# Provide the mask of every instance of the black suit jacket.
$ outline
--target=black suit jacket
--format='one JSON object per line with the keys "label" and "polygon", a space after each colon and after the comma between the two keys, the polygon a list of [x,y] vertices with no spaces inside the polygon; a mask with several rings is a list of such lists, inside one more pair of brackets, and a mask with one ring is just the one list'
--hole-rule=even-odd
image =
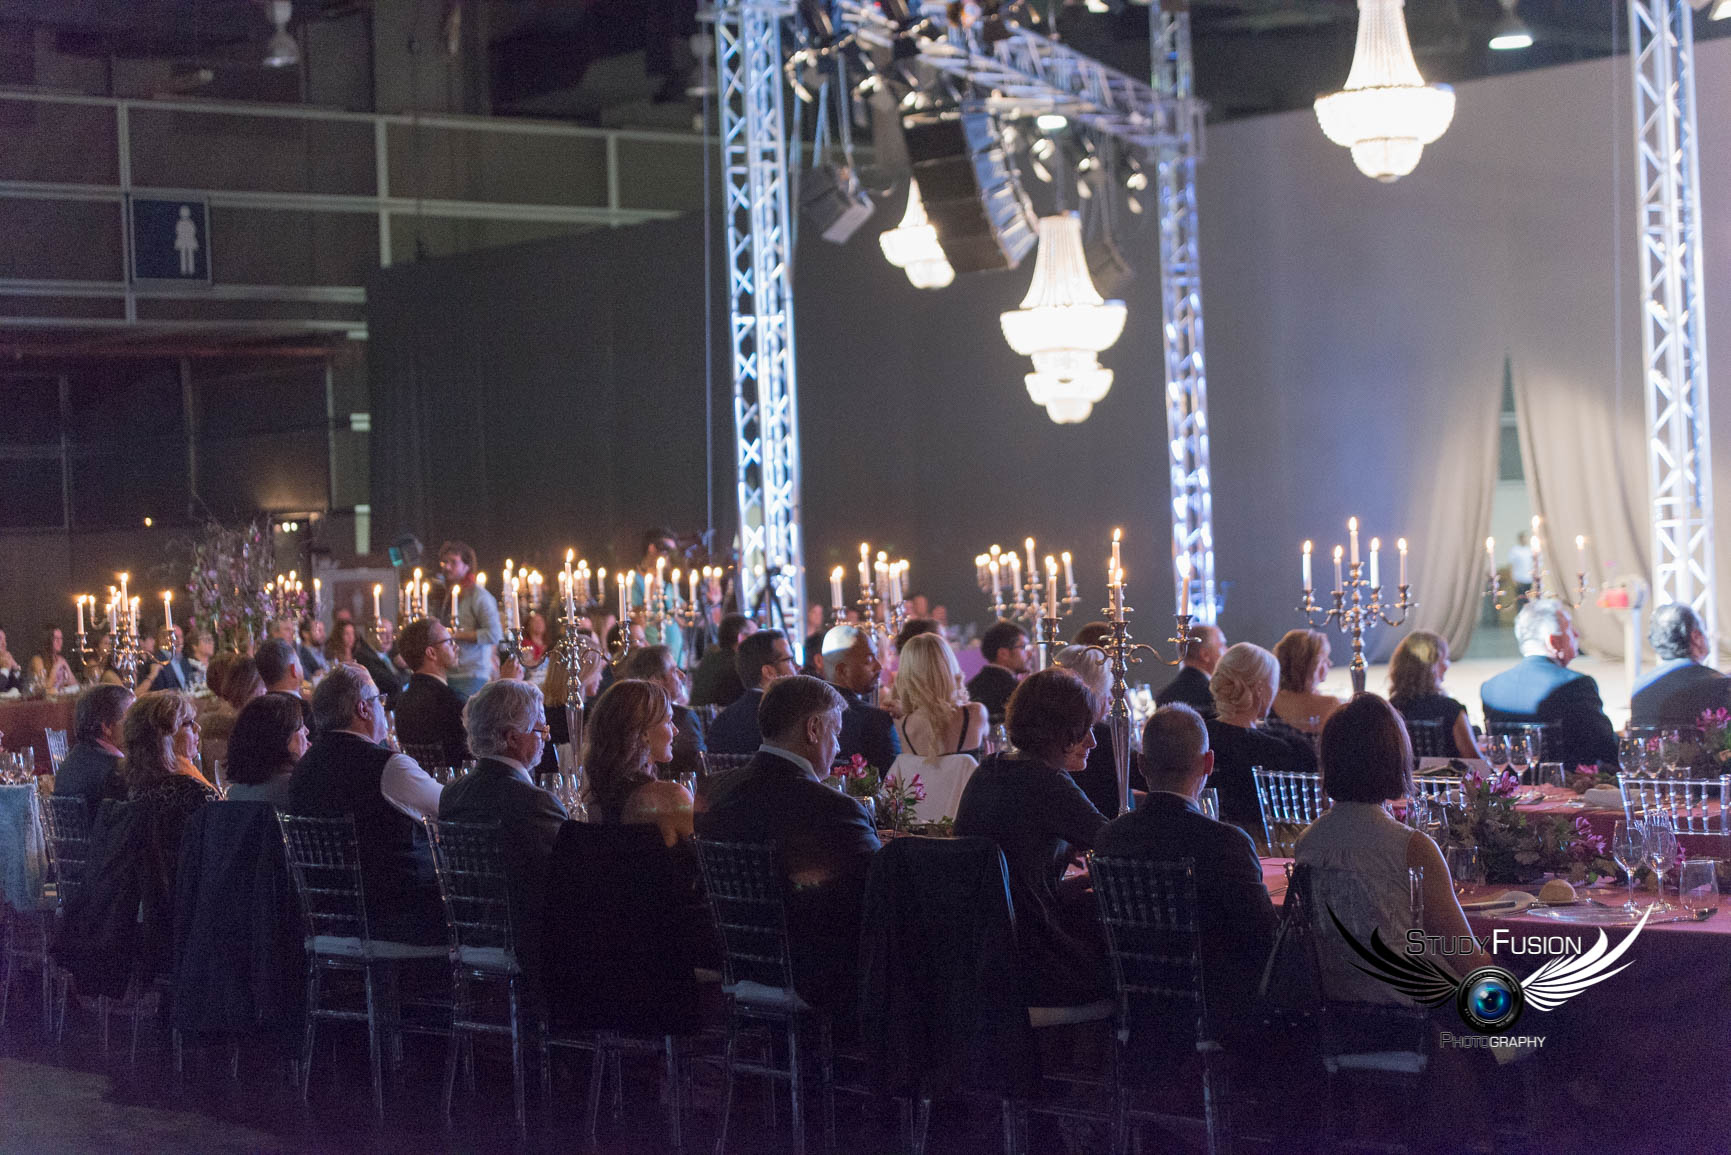
{"label": "black suit jacket", "polygon": [[363,641],[358,641],[353,650],[354,659],[365,668],[372,677],[376,687],[387,699],[387,706],[394,710],[403,688],[405,678],[389,660]]}
{"label": "black suit jacket", "polygon": [[692,707],[716,706],[725,708],[744,694],[745,689],[736,669],[736,651],[717,645],[705,651],[692,677],[691,702]]}
{"label": "black suit jacket", "polygon": [[1238,827],[1209,819],[1194,805],[1172,793],[1150,793],[1139,808],[1108,823],[1095,839],[1096,855],[1170,862],[1188,858],[1194,860],[1203,965],[1209,1010],[1219,1017],[1238,1018],[1252,1013],[1263,968],[1272,949],[1277,921],[1253,841]]}
{"label": "black suit jacket", "polygon": [[440,795],[439,814],[440,821],[480,824],[497,823],[510,894],[518,954],[526,973],[539,974],[539,950],[542,940],[548,866],[555,841],[568,815],[551,793],[523,780],[511,766],[491,759],[481,759],[474,771],[449,785]]}
{"label": "black suit jacket", "polygon": [[863,756],[867,763],[886,775],[901,751],[900,742],[895,732],[893,718],[887,711],[866,702],[859,696],[835,686],[845,703],[837,757],[845,761],[856,754]]}
{"label": "black suit jacket", "polygon": [[1665,662],[1638,683],[1631,699],[1631,725],[1674,728],[1697,726],[1702,712],[1731,707],[1731,680],[1712,668],[1687,658]]}
{"label": "black suit jacket", "polygon": [[405,689],[399,696],[395,711],[396,731],[399,741],[404,744],[441,746],[450,765],[457,765],[470,757],[462,717],[465,697],[434,676],[416,673],[411,676]]}
{"label": "black suit jacket", "polygon": [[880,841],[859,802],[822,784],[801,766],[762,750],[747,765],[706,779],[703,805],[695,817],[696,834],[712,840],[777,844],[780,863],[792,889],[789,900],[789,927],[797,987],[807,1000],[836,1012],[848,1012],[854,1003],[860,935],[860,914],[866,876]]}
{"label": "black suit jacket", "polygon": [[994,723],[1002,722],[1005,717],[1007,703],[1019,682],[1014,674],[1000,666],[987,665],[966,684],[971,699],[986,705],[989,722]]}
{"label": "black suit jacket", "polygon": [[1547,724],[1543,760],[1571,765],[1598,762],[1617,763],[1619,756],[1616,732],[1604,713],[1596,681],[1588,675],[1571,672],[1547,656],[1527,656],[1515,667],[1486,681],[1480,689],[1487,727],[1499,722]]}
{"label": "black suit jacket", "polygon": [[73,745],[62,762],[55,778],[53,794],[58,797],[79,797],[85,801],[89,818],[93,823],[103,799],[126,800],[127,790],[120,774],[121,758],[107,753],[93,741],[80,740]]}
{"label": "black suit jacket", "polygon": [[1181,667],[1175,678],[1155,696],[1157,705],[1167,705],[1175,702],[1189,705],[1205,718],[1214,716],[1215,709],[1210,688],[1210,677],[1195,667]]}
{"label": "black suit jacket", "polygon": [[706,746],[708,751],[721,754],[738,755],[755,754],[762,742],[758,719],[758,708],[763,696],[763,690],[754,688],[748,691],[719,714],[709,726],[706,735]]}
{"label": "black suit jacket", "polygon": [[154,691],[184,691],[188,689],[191,681],[190,669],[185,658],[179,654],[174,654],[165,662],[159,663],[160,671],[156,675],[151,687]]}

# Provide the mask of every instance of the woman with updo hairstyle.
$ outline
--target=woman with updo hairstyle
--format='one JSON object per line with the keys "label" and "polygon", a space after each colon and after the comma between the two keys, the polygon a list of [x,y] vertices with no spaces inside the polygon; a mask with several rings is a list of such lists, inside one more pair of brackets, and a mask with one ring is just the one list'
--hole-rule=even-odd
{"label": "woman with updo hairstyle", "polygon": [[921,633],[908,638],[900,651],[894,698],[901,715],[894,724],[903,751],[921,757],[934,758],[953,753],[977,755],[987,729],[986,707],[970,700],[958,660],[945,639],[938,633]]}
{"label": "woman with updo hairstyle", "polygon": [[592,820],[610,824],[654,824],[669,848],[693,834],[693,798],[679,783],[656,779],[655,766],[671,762],[676,731],[669,697],[659,685],[636,679],[620,679],[608,687],[585,715],[587,794]]}
{"label": "woman with updo hairstyle", "polygon": [[311,744],[299,702],[284,695],[265,695],[250,702],[241,711],[229,739],[225,776],[228,786],[227,798],[232,801],[265,801],[281,810],[286,809],[293,769]]}
{"label": "woman with updo hairstyle", "polygon": [[1280,666],[1272,653],[1251,643],[1237,643],[1226,650],[1209,682],[1216,707],[1216,718],[1205,719],[1215,767],[1206,784],[1217,791],[1221,820],[1239,826],[1260,843],[1263,838],[1262,816],[1252,771],[1254,766],[1269,771],[1315,772],[1315,757],[1302,737],[1289,740],[1258,729],[1277,693]]}
{"label": "woman with updo hairstyle", "polygon": [[1279,684],[1272,706],[1273,715],[1295,729],[1308,734],[1318,734],[1329,716],[1341,705],[1340,699],[1321,693],[1318,688],[1330,670],[1330,647],[1326,634],[1310,629],[1295,629],[1287,632],[1276,645],[1273,652],[1279,664]]}
{"label": "woman with updo hairstyle", "polygon": [[1464,704],[1442,692],[1442,680],[1451,663],[1446,639],[1431,631],[1415,630],[1404,638],[1391,657],[1389,671],[1391,693],[1388,701],[1407,722],[1430,722],[1439,724],[1446,741],[1452,744],[1452,753],[1438,755],[1465,758],[1480,758]]}
{"label": "woman with updo hairstyle", "polygon": [[[1088,755],[1086,767],[1074,777],[1096,809],[1109,819],[1117,817],[1120,811],[1116,758],[1111,739],[1111,726],[1106,720],[1111,708],[1111,674],[1102,649],[1091,643],[1077,643],[1059,649],[1052,659],[1053,666],[1073,671],[1087,685],[1094,710],[1093,732],[1096,744]],[[1130,782],[1133,790],[1147,791],[1137,752],[1130,750]]]}
{"label": "woman with updo hairstyle", "polygon": [[1083,770],[1093,747],[1096,707],[1088,688],[1072,671],[1054,668],[1032,674],[1016,688],[1007,705],[1008,733],[1017,750],[989,755],[967,782],[956,813],[955,835],[993,839],[1005,856],[1017,926],[1017,937],[1030,1005],[1063,1006],[1092,1002],[1108,991],[1092,897],[1084,885],[1064,885],[1061,880],[1069,863],[1089,848],[1106,820],[1071,777]]}

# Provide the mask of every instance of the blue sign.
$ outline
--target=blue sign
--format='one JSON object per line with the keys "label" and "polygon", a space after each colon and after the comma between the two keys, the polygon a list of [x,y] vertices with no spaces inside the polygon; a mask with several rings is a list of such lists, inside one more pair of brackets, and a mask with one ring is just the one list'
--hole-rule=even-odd
{"label": "blue sign", "polygon": [[134,197],[130,199],[132,274],[133,281],[211,283],[208,203],[202,199],[150,199]]}

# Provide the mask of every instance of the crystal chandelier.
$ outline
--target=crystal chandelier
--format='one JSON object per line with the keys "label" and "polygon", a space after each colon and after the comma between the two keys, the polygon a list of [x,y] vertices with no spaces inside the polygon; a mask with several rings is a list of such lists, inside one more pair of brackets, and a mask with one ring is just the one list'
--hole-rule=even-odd
{"label": "crystal chandelier", "polygon": [[916,178],[910,177],[908,198],[903,218],[897,227],[879,235],[880,248],[889,263],[904,270],[915,288],[943,288],[953,281],[955,274],[939,243],[935,227],[929,223]]}
{"label": "crystal chandelier", "polygon": [[1106,395],[1114,378],[1111,370],[1100,367],[1096,355],[1120,338],[1128,314],[1122,301],[1104,301],[1096,290],[1087,269],[1079,218],[1075,213],[1062,213],[1039,220],[1039,247],[1031,285],[1019,309],[1000,314],[1001,327],[1008,344],[1016,353],[1031,357],[1035,371],[1024,378],[1030,396],[1056,423],[1075,423],[1087,419],[1094,404]]}
{"label": "crystal chandelier", "polygon": [[1314,106],[1321,128],[1330,141],[1350,149],[1355,163],[1362,173],[1388,183],[1411,172],[1419,162],[1424,146],[1437,140],[1451,123],[1456,99],[1450,85],[1426,85],[1417,68],[1410,45],[1401,0],[1357,0],[1360,14],[1354,58],[1344,90],[1319,97]]}

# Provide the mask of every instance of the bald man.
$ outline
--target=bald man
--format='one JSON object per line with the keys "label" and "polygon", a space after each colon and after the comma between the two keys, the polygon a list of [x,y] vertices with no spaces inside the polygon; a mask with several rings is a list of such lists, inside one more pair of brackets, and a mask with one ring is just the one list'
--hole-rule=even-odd
{"label": "bald man", "polygon": [[1189,705],[1205,718],[1214,717],[1215,710],[1209,682],[1227,646],[1223,632],[1214,625],[1197,625],[1190,628],[1190,641],[1177,675],[1156,697],[1157,704],[1162,706],[1177,703]]}
{"label": "bald man", "polygon": [[877,688],[881,670],[873,635],[852,625],[840,625],[831,629],[823,636],[822,657],[825,678],[841,695],[845,704],[838,757],[845,762],[857,753],[882,774],[886,774],[901,751],[891,714],[866,702],[863,697]]}

